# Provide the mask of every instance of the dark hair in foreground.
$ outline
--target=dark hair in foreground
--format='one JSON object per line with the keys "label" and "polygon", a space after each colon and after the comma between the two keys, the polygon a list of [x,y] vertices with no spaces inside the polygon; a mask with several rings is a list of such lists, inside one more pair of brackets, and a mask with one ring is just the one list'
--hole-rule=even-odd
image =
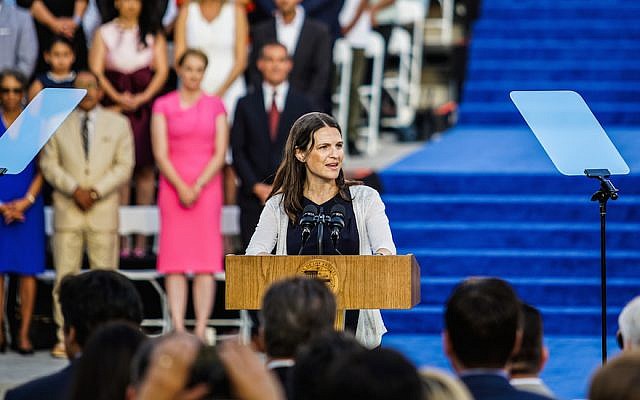
{"label": "dark hair in foreground", "polygon": [[324,283],[316,279],[311,278],[295,277],[276,282],[270,286],[263,298],[261,313],[266,352],[268,356],[285,358],[294,357],[299,346],[307,342],[314,336],[333,329],[336,311],[336,302],[333,294]]}
{"label": "dark hair in foreground", "polygon": [[334,365],[341,359],[354,353],[367,351],[354,337],[345,332],[329,331],[312,339],[298,351],[290,382],[291,397],[297,400],[322,400],[328,398],[325,392],[328,379],[327,376]]}
{"label": "dark hair in foreground", "polygon": [[640,352],[624,352],[619,356],[600,368],[593,377],[590,386],[588,399],[593,400],[635,400],[640,399]]}
{"label": "dark hair in foreground", "polygon": [[445,313],[445,325],[452,349],[459,360],[467,368],[504,368],[514,348],[517,332],[521,325],[522,314],[519,300],[515,292],[507,282],[496,278],[473,278],[464,281],[457,286],[447,301]]}
{"label": "dark hair in foreground", "polygon": [[75,340],[82,348],[93,331],[106,322],[118,320],[127,321],[139,326],[142,319],[142,305],[140,297],[134,286],[123,274],[110,270],[93,270],[77,275],[68,275],[62,279],[59,289],[59,299],[64,320],[64,329],[67,333],[72,326],[75,330]]}
{"label": "dark hair in foreground", "polygon": [[[272,196],[280,192],[283,194],[282,203],[286,213],[292,223],[296,223],[296,215],[303,210],[302,204],[303,200],[304,185],[306,180],[306,165],[295,157],[297,148],[308,154],[315,144],[315,132],[325,127],[334,128],[342,135],[342,131],[334,118],[326,114],[318,112],[312,112],[299,117],[293,125],[290,131],[285,147],[282,161],[276,173],[271,194]],[[346,181],[342,168],[336,180],[340,197],[346,201],[351,201],[349,187],[360,182]]]}
{"label": "dark hair in foreground", "polygon": [[393,350],[381,348],[353,353],[340,359],[327,377],[326,386],[326,399],[339,400],[422,400],[422,385],[417,370],[404,356]]}
{"label": "dark hair in foreground", "polygon": [[89,339],[83,349],[83,353],[78,363],[71,386],[71,400],[93,399],[98,400],[117,400],[124,399],[130,376],[130,367],[132,359],[137,350],[146,338],[137,326],[127,322],[110,322],[100,327]]}
{"label": "dark hair in foreground", "polygon": [[510,359],[510,370],[511,374],[536,374],[540,372],[541,363],[543,355],[543,327],[541,314],[536,308],[525,303],[522,303],[523,319],[523,328],[522,343],[519,351]]}

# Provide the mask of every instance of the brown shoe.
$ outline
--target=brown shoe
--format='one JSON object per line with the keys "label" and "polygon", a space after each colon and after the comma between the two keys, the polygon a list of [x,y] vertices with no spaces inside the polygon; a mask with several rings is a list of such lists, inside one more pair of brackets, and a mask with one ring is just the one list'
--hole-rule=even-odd
{"label": "brown shoe", "polygon": [[51,351],[51,356],[55,358],[67,359],[67,356],[64,343],[60,342],[58,342],[53,348]]}

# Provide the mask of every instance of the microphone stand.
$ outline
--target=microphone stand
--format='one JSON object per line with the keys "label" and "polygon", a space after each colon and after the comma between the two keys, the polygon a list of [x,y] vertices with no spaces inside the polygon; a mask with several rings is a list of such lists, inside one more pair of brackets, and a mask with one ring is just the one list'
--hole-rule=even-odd
{"label": "microphone stand", "polygon": [[318,247],[318,254],[321,255],[323,254],[323,244],[324,228],[324,224],[330,222],[330,216],[324,214],[323,207],[320,207],[319,213],[315,219],[318,225],[317,233]]}
{"label": "microphone stand", "polygon": [[608,169],[585,169],[584,174],[590,178],[597,179],[600,183],[600,189],[592,195],[591,201],[599,201],[600,221],[601,277],[601,340],[602,364],[606,363],[607,357],[607,299],[606,282],[607,278],[606,267],[606,207],[608,199],[617,200],[619,196],[618,194],[619,190],[614,187],[613,183],[609,180],[610,172]]}

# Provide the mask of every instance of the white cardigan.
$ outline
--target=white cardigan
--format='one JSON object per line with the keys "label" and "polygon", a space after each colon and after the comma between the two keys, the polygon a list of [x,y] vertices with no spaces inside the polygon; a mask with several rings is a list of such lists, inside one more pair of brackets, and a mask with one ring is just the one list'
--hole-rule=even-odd
{"label": "white cardigan", "polygon": [[[381,248],[387,248],[392,254],[396,254],[396,248],[392,238],[389,222],[385,212],[385,207],[377,191],[367,186],[361,185],[350,186],[353,208],[359,236],[359,252],[363,255],[369,255]],[[267,201],[261,215],[256,229],[246,250],[246,255],[256,255],[262,253],[271,253],[275,246],[277,255],[286,255],[286,241],[289,219],[281,203],[282,194],[277,194]],[[371,348],[381,345],[382,336],[387,332],[379,310],[361,310],[356,331],[356,338],[365,346]]]}

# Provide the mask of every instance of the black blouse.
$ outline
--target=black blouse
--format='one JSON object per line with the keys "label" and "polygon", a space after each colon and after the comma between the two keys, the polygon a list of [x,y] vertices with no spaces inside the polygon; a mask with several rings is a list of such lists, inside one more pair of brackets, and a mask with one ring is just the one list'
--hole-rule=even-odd
{"label": "black blouse", "polygon": [[[329,215],[333,207],[338,204],[343,206],[345,210],[345,226],[341,231],[336,250],[330,236],[330,228],[327,222],[323,227],[322,250],[322,254],[329,255],[355,255],[359,254],[359,237],[352,202],[343,200],[338,194],[336,196],[324,203],[319,205],[306,198],[303,198],[303,208],[309,205],[313,205],[317,207],[320,214]],[[298,224],[289,223],[287,231],[287,254],[292,255],[298,255],[302,242],[302,227]],[[300,254],[305,255],[316,255],[320,254],[318,242],[318,231],[320,223],[316,225],[312,230],[309,238]],[[302,211],[297,216],[298,222],[302,213]]]}

